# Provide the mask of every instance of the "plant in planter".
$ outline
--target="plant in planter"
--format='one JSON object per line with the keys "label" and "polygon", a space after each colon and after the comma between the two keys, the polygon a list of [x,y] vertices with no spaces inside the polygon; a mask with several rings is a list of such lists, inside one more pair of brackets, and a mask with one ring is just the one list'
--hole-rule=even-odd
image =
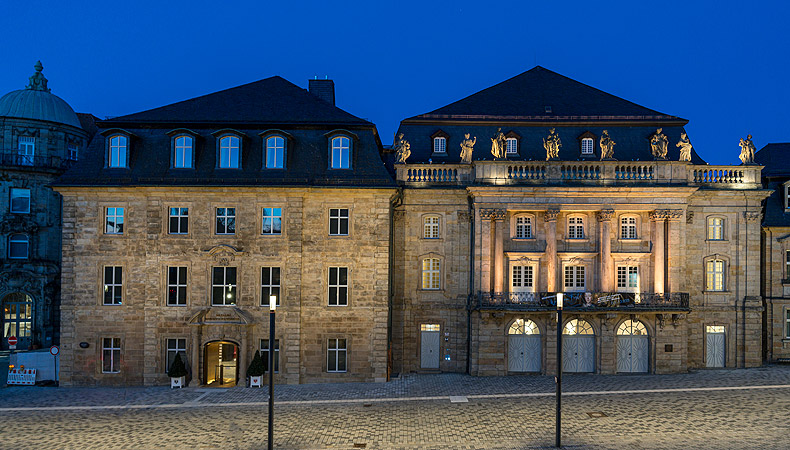
{"label": "plant in planter", "polygon": [[188,374],[188,372],[183,361],[180,356],[180,353],[176,353],[174,360],[168,371],[168,375],[171,379],[171,389],[176,387],[180,388],[184,387],[185,378]]}
{"label": "plant in planter", "polygon": [[260,355],[260,352],[256,350],[253,358],[247,370],[247,374],[250,378],[250,387],[262,387],[262,378],[266,371],[263,360]]}

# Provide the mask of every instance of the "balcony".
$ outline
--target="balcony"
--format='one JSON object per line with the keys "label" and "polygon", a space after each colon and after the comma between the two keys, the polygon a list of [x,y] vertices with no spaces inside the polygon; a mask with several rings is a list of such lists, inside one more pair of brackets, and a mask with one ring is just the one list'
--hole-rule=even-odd
{"label": "balcony", "polygon": [[22,154],[15,150],[3,150],[0,154],[0,166],[5,167],[12,167],[26,169],[34,169],[63,170],[69,167],[74,161],[55,156],[26,155]]}
{"label": "balcony", "polygon": [[[573,311],[618,311],[623,312],[634,311],[689,311],[689,293],[667,293],[663,294],[647,293],[599,292],[579,292],[577,293],[564,293],[563,309]],[[552,292],[528,293],[506,293],[480,292],[472,298],[469,306],[470,310],[544,311],[551,311],[556,310],[556,293]]]}

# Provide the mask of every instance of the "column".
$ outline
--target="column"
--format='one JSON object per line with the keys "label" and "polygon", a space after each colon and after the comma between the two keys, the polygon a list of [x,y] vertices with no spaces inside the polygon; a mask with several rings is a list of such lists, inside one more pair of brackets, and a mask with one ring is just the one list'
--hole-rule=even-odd
{"label": "column", "polygon": [[669,210],[667,225],[667,235],[665,235],[667,252],[666,259],[666,284],[664,287],[667,292],[681,292],[680,280],[682,269],[680,252],[684,250],[681,241],[681,228],[684,224],[680,221],[684,218],[684,211],[680,209]]}
{"label": "column", "polygon": [[[246,359],[246,355],[250,350],[248,347],[248,326],[241,326],[242,330],[241,337],[241,341],[239,350],[237,372],[238,370],[238,381],[242,386],[246,386],[246,372],[248,363]],[[272,348],[272,344],[270,342],[270,348]]]}
{"label": "column", "polygon": [[597,212],[597,218],[600,223],[600,251],[601,271],[600,275],[601,283],[600,285],[603,292],[614,292],[613,273],[611,251],[611,220],[614,215],[614,209],[604,209]]}
{"label": "column", "polygon": [[664,250],[664,225],[667,214],[666,210],[655,210],[650,213],[650,218],[654,223],[653,255],[654,257],[654,293],[659,294],[664,294],[664,288],[665,261]]}
{"label": "column", "polygon": [[492,215],[494,230],[494,284],[494,291],[500,293],[505,292],[504,283],[505,276],[504,273],[504,254],[503,241],[505,210],[494,210]]}
{"label": "column", "polygon": [[547,275],[547,292],[556,292],[560,290],[556,279],[557,271],[556,262],[557,264],[557,249],[556,228],[557,218],[559,214],[559,209],[549,209],[544,214],[544,221],[546,241],[546,249],[545,253],[546,257]]}
{"label": "column", "polygon": [[189,383],[189,387],[199,386],[200,382],[200,361],[199,356],[200,352],[199,345],[199,330],[198,326],[191,326],[192,333],[191,340],[191,357],[189,363],[191,369],[192,375],[191,379]]}
{"label": "column", "polygon": [[[504,219],[507,212],[503,209],[480,209],[481,227],[481,249],[482,263],[481,265],[482,291],[504,292],[504,258],[503,241]],[[493,268],[490,266],[493,258]]]}
{"label": "column", "polygon": [[492,292],[491,273],[491,254],[492,250],[491,210],[489,209],[479,209],[480,223],[480,275],[481,283],[480,290],[483,292]]}

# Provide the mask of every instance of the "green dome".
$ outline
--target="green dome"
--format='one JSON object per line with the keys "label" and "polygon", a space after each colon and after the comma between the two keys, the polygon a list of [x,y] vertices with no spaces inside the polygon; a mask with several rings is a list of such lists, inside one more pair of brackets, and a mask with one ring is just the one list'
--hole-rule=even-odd
{"label": "green dome", "polygon": [[49,92],[46,79],[41,72],[43,67],[39,61],[35,66],[36,72],[30,79],[30,84],[25,89],[9,92],[0,98],[0,117],[19,118],[55,122],[81,128],[79,120],[72,108],[61,98]]}

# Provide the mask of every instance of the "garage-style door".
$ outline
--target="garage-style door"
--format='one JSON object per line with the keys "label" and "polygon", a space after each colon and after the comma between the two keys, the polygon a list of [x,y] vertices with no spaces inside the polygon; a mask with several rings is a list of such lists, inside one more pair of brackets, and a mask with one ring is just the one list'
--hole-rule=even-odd
{"label": "garage-style door", "polygon": [[540,332],[534,321],[522,319],[516,319],[509,328],[508,333],[508,372],[540,372],[541,368],[541,349],[542,349]]}
{"label": "garage-style door", "polygon": [[712,368],[721,368],[725,367],[725,327],[718,325],[710,325],[706,327],[706,366]]}
{"label": "garage-style door", "polygon": [[645,325],[639,321],[626,320],[617,328],[617,371],[623,373],[644,373],[648,372],[648,367],[649,339]]}
{"label": "garage-style door", "polygon": [[581,319],[572,319],[566,323],[563,330],[562,345],[563,372],[570,372],[581,373],[594,372],[595,366],[595,338],[593,329],[589,322]]}
{"label": "garage-style door", "polygon": [[440,324],[421,324],[421,368],[426,369],[438,369],[440,360]]}

